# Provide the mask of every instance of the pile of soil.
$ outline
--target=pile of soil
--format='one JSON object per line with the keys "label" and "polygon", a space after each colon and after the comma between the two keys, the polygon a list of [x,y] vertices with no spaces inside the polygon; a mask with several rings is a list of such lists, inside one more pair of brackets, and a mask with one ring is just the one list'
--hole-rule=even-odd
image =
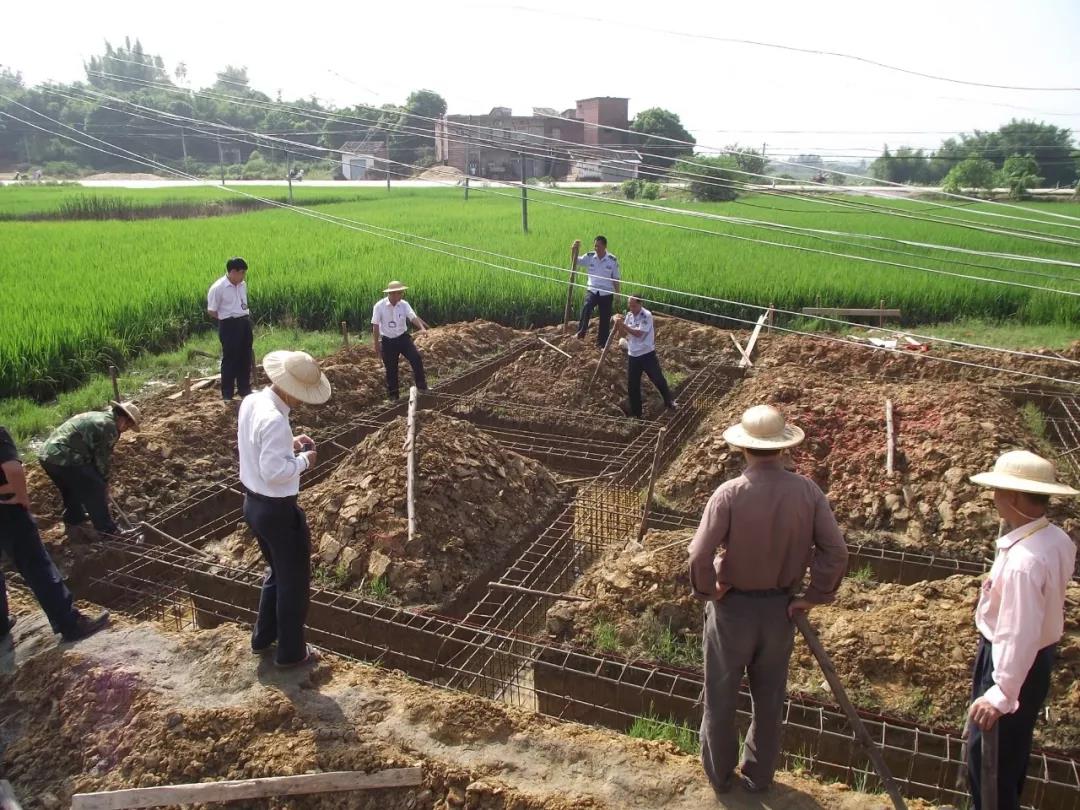
{"label": "pile of soil", "polygon": [[429,168],[415,176],[415,179],[426,181],[451,182],[459,182],[464,180],[465,173],[455,167],[442,165]]}
{"label": "pile of soil", "polygon": [[[973,619],[980,579],[964,575],[905,586],[845,580],[833,604],[816,608],[810,616],[849,694],[859,707],[924,725],[961,728],[969,701],[971,674],[978,638]],[[644,660],[663,660],[679,666],[700,667],[700,639],[704,619],[703,604],[689,594],[686,551],[692,532],[649,531],[640,547],[635,541],[606,553],[579,581],[571,592],[591,598],[589,602],[557,602],[547,613],[547,631],[554,639]],[[1073,583],[1067,595],[1066,633],[1060,644],[1048,702],[1050,719],[1037,727],[1037,745],[1071,751],[1080,746],[1080,585]],[[829,696],[822,673],[800,635],[791,664],[788,689],[828,701]]]}
{"label": "pile of soil", "polygon": [[[424,783],[419,787],[316,795],[267,801],[257,806],[308,808],[312,810],[510,810],[644,810],[660,806],[688,810],[715,801],[695,757],[680,754],[671,743],[641,741],[576,725],[566,725],[496,703],[418,685],[397,674],[329,659],[308,670],[281,672],[249,654],[246,634],[236,626],[185,634],[165,633],[148,624],[112,628],[67,650],[52,645],[33,655],[26,651],[42,644],[20,621],[14,652],[0,650],[0,714],[4,719],[0,748],[0,768],[27,810],[51,810],[70,806],[73,793],[342,770],[374,771],[421,765]],[[791,810],[883,808],[881,799],[780,773],[778,790]],[[48,634],[44,621],[37,622],[37,636]]]}
{"label": "pile of soil", "polygon": [[[447,611],[474,584],[505,561],[506,555],[545,526],[559,498],[555,480],[542,465],[503,448],[468,423],[434,412],[423,412],[417,433],[416,536],[408,543],[406,492],[405,418],[398,418],[364,440],[343,460],[329,478],[301,494],[300,502],[310,518],[313,562],[337,588],[347,589],[379,579],[385,584],[390,600],[405,605],[436,605]],[[231,563],[251,563],[258,559],[257,547],[246,527],[212,549]]]}
{"label": "pile of soil", "polygon": [[[139,433],[124,433],[114,450],[112,466],[112,495],[133,521],[146,520],[238,472],[236,441],[236,405],[223,407],[216,383],[186,399],[171,400],[161,395],[139,400],[145,420]],[[382,402],[386,396],[384,370],[368,341],[321,359],[320,364],[334,387],[331,399],[322,406],[301,406],[290,416],[295,430],[307,430],[318,440],[320,433],[349,420],[365,408]],[[490,322],[481,320],[433,328],[414,337],[423,355],[430,380],[435,376],[448,376],[482,357],[502,351],[524,333]],[[59,541],[63,532],[51,526],[60,520],[61,508],[59,493],[36,463],[27,466],[32,503],[48,538]],[[403,391],[412,383],[411,369],[403,360],[400,377]],[[267,382],[261,371],[257,374],[256,387]]]}
{"label": "pile of soil", "polygon": [[[867,380],[854,385],[846,376],[788,363],[763,369],[743,382],[705,419],[657,484],[663,500],[686,513],[698,514],[718,485],[740,474],[745,465],[740,451],[728,447],[720,437],[724,429],[738,422],[745,408],[764,403],[775,405],[806,432],[807,440],[788,454],[795,470],[813,479],[826,493],[849,540],[889,546],[920,553],[979,560],[992,555],[999,521],[989,491],[969,483],[968,476],[991,468],[999,453],[1024,447],[1045,455],[1052,453],[1026,426],[1014,403],[964,382],[937,381],[933,384]],[[1080,501],[1055,498],[1050,515],[1080,542]],[[886,472],[885,399],[894,402],[895,472],[891,478]]]}

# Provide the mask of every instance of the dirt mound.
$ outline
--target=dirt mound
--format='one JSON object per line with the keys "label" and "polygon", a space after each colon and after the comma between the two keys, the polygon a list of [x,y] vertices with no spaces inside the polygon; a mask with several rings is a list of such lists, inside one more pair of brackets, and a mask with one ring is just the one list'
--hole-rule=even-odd
{"label": "dirt mound", "polygon": [[427,181],[456,182],[463,181],[465,174],[460,170],[451,166],[435,166],[425,170],[417,175],[415,179]]}
{"label": "dirt mound", "polygon": [[[411,545],[408,541],[406,491],[405,418],[398,418],[359,444],[340,464],[329,478],[301,494],[300,503],[309,515],[315,570],[331,585],[342,590],[365,584],[369,592],[400,604],[452,606],[476,581],[492,570],[517,544],[533,535],[548,518],[559,498],[555,481],[541,464],[506,450],[469,424],[436,412],[423,412],[417,437],[416,534]],[[231,562],[251,563],[258,559],[256,544],[244,528],[212,550]]]}
{"label": "dirt mound", "polygon": [[[1080,360],[1080,340],[1059,353],[1043,348],[1032,353],[1046,356],[1045,360],[984,350],[956,348],[944,343],[933,343],[929,352],[923,353],[902,350],[874,349],[862,342],[815,339],[799,336],[769,337],[767,354],[754,366],[766,368],[779,365],[789,365],[826,370],[849,375],[908,380],[922,379],[971,382],[1001,385],[1029,385],[1039,382],[1022,376],[979,366],[988,366],[1069,380],[1080,381],[1080,366],[1062,363],[1060,359]],[[941,361],[933,358],[947,358],[971,365]],[[895,336],[889,333],[881,335],[887,339]]]}
{"label": "dirt mound", "polygon": [[[812,620],[852,699],[860,708],[884,713],[919,724],[961,728],[969,699],[971,673],[978,639],[973,617],[979,589],[979,578],[958,576],[906,586],[845,580],[834,603],[813,610]],[[689,595],[686,548],[692,532],[648,532],[641,547],[634,542],[610,551],[595,563],[572,591],[590,598],[589,602],[557,602],[547,613],[547,631],[554,639],[634,658],[693,668],[701,667],[700,637],[703,627],[703,604]],[[1059,645],[1049,702],[1049,721],[1040,723],[1036,733],[1039,746],[1075,750],[1080,740],[1080,584],[1069,586],[1065,636]],[[817,663],[799,636],[789,674],[789,689],[828,701],[829,695]]]}
{"label": "dirt mound", "polygon": [[[975,560],[991,555],[999,521],[988,491],[971,485],[968,476],[991,467],[1000,452],[1021,447],[1049,453],[1027,427],[1013,403],[968,384],[942,381],[933,385],[865,380],[854,386],[847,377],[787,364],[761,370],[737,387],[702,423],[657,485],[663,499],[685,512],[698,513],[718,485],[740,474],[745,464],[740,453],[726,446],[720,435],[726,427],[737,422],[746,408],[763,402],[775,405],[806,431],[807,440],[789,454],[797,471],[815,480],[827,494],[849,540]],[[1053,501],[1051,516],[1080,541],[1080,504],[1066,498]],[[893,400],[896,443],[896,473],[889,477],[885,471],[886,439],[884,407],[887,398]]]}
{"label": "dirt mound", "polygon": [[107,172],[103,173],[97,173],[81,178],[83,181],[159,181],[167,179],[155,174],[142,172],[127,173],[116,172]]}

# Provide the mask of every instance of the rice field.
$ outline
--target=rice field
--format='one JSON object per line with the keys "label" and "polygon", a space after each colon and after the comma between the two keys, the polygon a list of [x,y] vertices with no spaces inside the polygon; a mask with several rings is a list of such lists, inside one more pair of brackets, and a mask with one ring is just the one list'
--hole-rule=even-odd
{"label": "rice field", "polygon": [[[353,330],[366,330],[371,306],[391,277],[410,284],[409,300],[429,323],[482,317],[514,325],[550,323],[561,317],[570,242],[604,232],[621,263],[626,291],[632,282],[788,309],[812,306],[899,306],[909,324],[976,318],[1031,324],[1080,325],[1077,297],[940,275],[792,249],[832,250],[936,269],[1080,292],[1080,269],[948,254],[950,262],[994,264],[995,270],[950,263],[920,247],[819,235],[781,233],[759,226],[725,223],[609,204],[600,198],[577,200],[530,189],[529,234],[521,232],[519,191],[505,189],[486,193],[476,187],[467,202],[459,189],[348,188],[347,201],[297,211],[271,210],[205,219],[133,221],[0,222],[0,280],[6,293],[0,303],[0,397],[26,395],[42,399],[77,384],[90,373],[143,352],[163,350],[208,324],[204,295],[230,255],[243,255],[249,263],[249,297],[255,319],[317,329],[346,320]],[[812,228],[840,230],[1003,253],[1021,252],[1074,261],[1074,247],[830,206],[794,198],[759,195],[724,204],[676,204],[702,211]],[[0,189],[0,214],[57,204],[60,197],[86,189]],[[660,291],[651,295],[659,312],[674,304],[702,310],[715,318],[754,318],[753,309]],[[976,219],[967,205],[944,210],[944,214],[998,227],[1019,226],[1071,237],[1070,227]],[[115,192],[143,201],[222,194],[215,188]],[[420,241],[413,234],[553,266],[545,267]],[[1029,210],[1080,216],[1080,204],[1027,203]],[[889,201],[892,208],[926,214],[926,203]],[[399,232],[391,240],[364,232],[370,225]],[[1010,267],[1058,275],[1059,279],[1005,272]],[[320,221],[325,214],[346,218],[354,224]],[[324,195],[331,189],[306,187],[301,193]],[[754,243],[745,239],[780,241],[790,247]],[[904,250],[915,255],[883,254],[881,248]]]}

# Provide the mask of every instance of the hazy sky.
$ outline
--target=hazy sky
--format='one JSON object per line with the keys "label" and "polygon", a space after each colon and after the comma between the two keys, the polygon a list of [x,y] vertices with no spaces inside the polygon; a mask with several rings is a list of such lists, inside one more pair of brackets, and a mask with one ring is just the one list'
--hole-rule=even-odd
{"label": "hazy sky", "polygon": [[688,37],[649,29],[757,40],[854,54],[915,70],[986,83],[1041,86],[1080,86],[1080,3],[1075,0],[937,0],[887,4],[865,0],[722,2],[571,0],[520,0],[521,5],[491,2],[289,3],[201,2],[122,2],[8,3],[5,11],[0,63],[21,70],[29,82],[82,79],[82,61],[102,51],[104,39],[121,44],[126,35],[140,38],[148,52],[162,55],[169,70],[185,61],[193,86],[206,86],[226,63],[247,66],[254,87],[290,98],[313,95],[335,104],[402,102],[411,89],[429,87],[447,98],[451,113],[481,113],[498,104],[525,113],[533,106],[571,107],[575,99],[598,95],[629,96],[632,113],[657,104],[676,111],[701,144],[763,143],[778,157],[793,151],[875,156],[883,143],[934,146],[954,131],[995,128],[1012,117],[1033,117],[1080,129],[1080,91],[1046,92],[986,89],[904,75],[852,61]]}

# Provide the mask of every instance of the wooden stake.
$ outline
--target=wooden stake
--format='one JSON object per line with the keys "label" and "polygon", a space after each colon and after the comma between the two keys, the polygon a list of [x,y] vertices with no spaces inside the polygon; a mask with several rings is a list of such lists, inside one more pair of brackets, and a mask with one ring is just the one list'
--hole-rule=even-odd
{"label": "wooden stake", "polygon": [[613,328],[610,332],[602,351],[597,365],[593,375],[585,392],[586,396],[590,391],[597,378],[611,343],[617,330]]}
{"label": "wooden stake", "polygon": [[981,731],[981,794],[982,808],[998,808],[999,733],[1000,723],[995,723],[991,731]]}
{"label": "wooden stake", "polygon": [[229,802],[237,800],[386,788],[419,786],[422,782],[422,768],[408,768],[390,769],[369,774],[348,771],[273,777],[108,791],[73,795],[71,810],[126,810],[170,805],[215,802]]}
{"label": "wooden stake", "polygon": [[754,347],[767,317],[767,312],[761,315],[756,323],[753,331],[745,349],[745,357],[740,363],[740,367],[746,367],[752,365],[750,359],[752,355]]}
{"label": "wooden stake", "polygon": [[738,342],[733,333],[728,333],[731,339],[742,358],[740,362],[740,366],[751,366],[753,365],[747,353]]}
{"label": "wooden stake", "polygon": [[572,248],[572,258],[563,320],[564,326],[564,331],[569,332],[571,328],[572,299],[576,280],[576,268],[579,255],[579,246],[575,244]]}
{"label": "wooden stake", "polygon": [[641,543],[645,535],[654,491],[655,483],[659,468],[666,428],[661,427],[658,433],[647,492],[641,516],[637,538],[638,543]]}
{"label": "wooden stake", "polygon": [[895,445],[893,415],[893,404],[891,399],[887,399],[885,405],[885,410],[887,441],[886,470],[888,475],[892,475],[894,471],[894,461]]}
{"label": "wooden stake", "polygon": [[348,348],[349,344],[349,334],[347,322],[343,320],[340,323],[343,344],[343,348]]}
{"label": "wooden stake", "polygon": [[771,333],[775,324],[775,314],[774,303],[770,301],[769,308],[766,314],[767,314],[767,330]]}
{"label": "wooden stake", "polygon": [[541,343],[558,352],[568,358],[572,360],[572,355],[557,347],[552,344],[548,341],[541,337],[537,336],[537,338]]}
{"label": "wooden stake", "polygon": [[184,399],[188,399],[191,395],[191,391],[192,379],[190,374],[186,374],[183,383],[183,387]]}
{"label": "wooden stake", "polygon": [[113,400],[119,402],[121,401],[118,383],[118,371],[116,365],[109,365],[109,373],[111,380],[113,392]]}
{"label": "wooden stake", "polygon": [[407,433],[404,448],[407,452],[407,500],[408,542],[412,543],[415,533],[415,504],[414,500],[415,484],[415,444],[416,422],[416,409],[418,394],[417,386],[411,386],[410,391],[407,421]]}
{"label": "wooden stake", "polygon": [[576,595],[554,593],[549,591],[527,588],[493,581],[488,583],[488,587],[532,595],[552,597],[560,600],[585,602],[593,600],[589,598]]}
{"label": "wooden stake", "polygon": [[21,810],[21,806],[18,801],[10,784],[7,780],[0,780],[0,810]]}
{"label": "wooden stake", "polygon": [[885,299],[880,299],[879,306],[879,328],[883,328],[885,321]]}
{"label": "wooden stake", "polygon": [[810,624],[805,611],[794,611],[793,620],[805,639],[809,648],[816,658],[834,696],[844,712],[855,734],[856,740],[868,756],[896,810],[906,810],[906,805],[902,796],[881,753],[866,729],[854,706],[848,698],[833,664],[816,633]]}

